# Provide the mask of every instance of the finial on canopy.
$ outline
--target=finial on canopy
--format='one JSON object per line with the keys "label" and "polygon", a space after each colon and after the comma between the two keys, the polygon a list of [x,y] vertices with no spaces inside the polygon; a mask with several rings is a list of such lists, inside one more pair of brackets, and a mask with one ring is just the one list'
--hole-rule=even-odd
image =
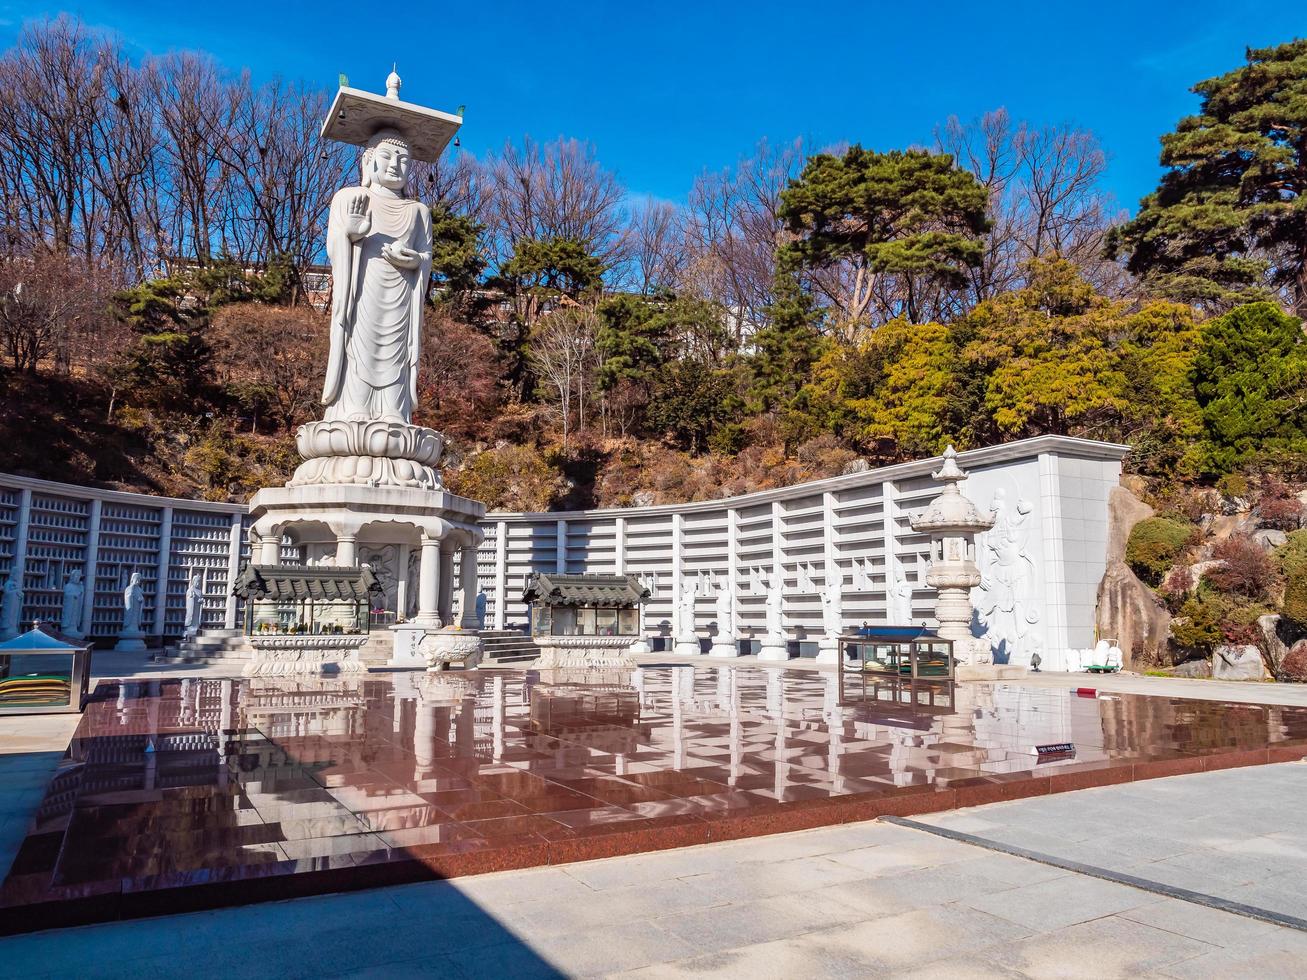
{"label": "finial on canopy", "polygon": [[393,100],[399,100],[399,93],[402,83],[400,77],[397,73],[397,64],[393,62],[391,73],[387,76],[386,83],[386,97]]}

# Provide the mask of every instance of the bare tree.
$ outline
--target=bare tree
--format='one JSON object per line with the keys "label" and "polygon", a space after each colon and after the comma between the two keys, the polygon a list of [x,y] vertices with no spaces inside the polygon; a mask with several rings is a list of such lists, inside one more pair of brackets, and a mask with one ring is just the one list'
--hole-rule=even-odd
{"label": "bare tree", "polygon": [[585,428],[585,398],[590,389],[593,377],[595,338],[598,324],[594,312],[577,304],[552,311],[538,322],[529,339],[528,357],[532,367],[550,394],[554,410],[561,425],[563,450],[567,447],[574,407],[578,418],[578,428]]}
{"label": "bare tree", "polygon": [[1104,236],[1117,217],[1110,197],[1098,187],[1108,161],[1094,134],[1067,126],[1036,127],[1024,122],[1014,123],[1005,109],[999,108],[966,125],[953,116],[936,134],[936,149],[951,154],[959,166],[971,172],[989,190],[992,229],[985,241],[986,255],[981,265],[972,272],[972,303],[1022,285],[1022,266],[1032,258],[1054,254],[1073,261],[1099,286],[1109,288],[1120,279],[1120,270],[1101,259]]}
{"label": "bare tree", "polygon": [[490,222],[499,259],[510,256],[516,243],[524,239],[575,239],[610,268],[624,260],[627,244],[627,222],[622,204],[626,192],[616,176],[598,163],[590,144],[563,138],[541,145],[528,137],[520,148],[508,142],[499,157],[488,160],[488,176],[493,206]]}
{"label": "bare tree", "polygon": [[[215,365],[220,380],[235,394],[250,393],[265,413],[271,416],[281,430],[290,431],[299,423],[318,416],[320,408],[318,401],[321,390],[320,371],[326,360],[329,323],[326,315],[305,304],[292,308],[242,303],[223,306],[215,314],[209,328],[216,356]],[[277,342],[268,344],[268,337],[277,337]]]}
{"label": "bare tree", "polygon": [[0,258],[0,338],[15,370],[36,373],[40,361],[51,360],[64,371],[68,369],[73,351],[87,334],[94,333],[107,317],[110,283],[94,264],[80,258],[44,252],[30,257]]}
{"label": "bare tree", "polygon": [[661,290],[675,290],[682,276],[686,262],[684,214],[670,202],[649,200],[634,210],[629,238],[628,275],[632,288],[646,296]]}
{"label": "bare tree", "polygon": [[777,149],[762,141],[752,156],[741,160],[733,170],[701,174],[690,191],[686,227],[688,256],[682,275],[682,287],[698,296],[719,303],[729,311],[738,342],[765,319],[765,310],[771,301],[776,249],[783,224],[778,217],[780,192],[801,171],[804,155],[800,140]]}

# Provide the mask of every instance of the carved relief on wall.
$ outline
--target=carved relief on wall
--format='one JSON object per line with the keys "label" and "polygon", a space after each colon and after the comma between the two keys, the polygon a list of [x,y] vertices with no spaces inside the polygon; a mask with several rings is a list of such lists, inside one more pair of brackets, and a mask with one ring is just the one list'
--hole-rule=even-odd
{"label": "carved relief on wall", "polygon": [[1037,523],[1030,500],[1018,497],[1014,506],[1008,501],[1006,491],[1000,488],[995,491],[990,507],[995,523],[992,529],[982,535],[981,563],[982,581],[979,587],[978,614],[992,649],[1011,663],[1028,664],[1032,654],[1042,650],[1043,640],[1040,618],[1039,580],[1030,548],[1030,534]]}

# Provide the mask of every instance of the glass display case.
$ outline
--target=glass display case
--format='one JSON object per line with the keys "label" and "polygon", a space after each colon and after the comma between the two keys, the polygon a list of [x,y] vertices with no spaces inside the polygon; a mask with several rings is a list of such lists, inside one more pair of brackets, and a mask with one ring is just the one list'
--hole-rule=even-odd
{"label": "glass display case", "polygon": [[250,565],[243,571],[234,591],[237,596],[245,600],[244,626],[250,636],[307,635],[355,635],[368,633],[371,629],[373,600],[380,596],[381,588],[371,569],[322,566],[264,566]]}
{"label": "glass display case", "polygon": [[916,680],[954,680],[955,670],[952,642],[925,627],[880,626],[863,628],[840,638],[839,668],[842,674],[854,672],[858,674]]}
{"label": "glass display case", "polygon": [[0,715],[82,712],[87,698],[92,647],[88,641],[66,637],[38,623],[29,631],[0,644]]}

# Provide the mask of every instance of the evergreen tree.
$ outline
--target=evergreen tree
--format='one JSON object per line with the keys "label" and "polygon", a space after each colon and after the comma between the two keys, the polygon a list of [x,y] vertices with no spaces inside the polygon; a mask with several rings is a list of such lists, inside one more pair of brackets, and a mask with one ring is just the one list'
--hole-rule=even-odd
{"label": "evergreen tree", "polygon": [[432,274],[435,287],[446,299],[453,294],[465,293],[475,289],[486,266],[481,250],[481,237],[485,227],[469,217],[457,214],[442,204],[432,205]]}
{"label": "evergreen tree", "polygon": [[1206,433],[1208,468],[1212,474],[1224,473],[1263,459],[1301,469],[1307,453],[1307,342],[1300,321],[1267,302],[1244,305],[1202,325],[1192,378]]}
{"label": "evergreen tree", "polygon": [[752,336],[754,352],[750,360],[752,378],[749,389],[750,400],[759,411],[776,409],[795,395],[808,379],[812,366],[821,355],[822,339],[817,328],[818,317],[809,293],[803,289],[798,276],[784,267],[784,262],[775,277],[772,303],[768,310],[768,323]]}
{"label": "evergreen tree", "polygon": [[1156,192],[1143,199],[1137,218],[1114,232],[1108,246],[1112,254],[1128,254],[1128,268],[1176,298],[1200,301],[1222,308],[1280,291],[1300,316],[1307,316],[1307,218],[1304,213],[1307,188],[1307,39],[1247,52],[1245,66],[1195,85],[1193,91],[1201,97],[1200,113],[1182,119],[1174,132],[1162,137],[1161,163],[1169,168]]}
{"label": "evergreen tree", "polygon": [[[795,238],[781,249],[797,269],[820,270],[851,261],[862,285],[856,292],[870,296],[872,280],[894,280],[895,313],[915,322],[923,319],[931,293],[940,288],[959,289],[966,285],[966,269],[979,265],[984,254],[980,236],[989,228],[987,191],[971,174],[956,167],[951,156],[915,150],[880,153],[855,145],[841,156],[819,154],[808,161],[799,178],[781,193],[780,216]],[[858,299],[846,313],[858,317],[865,302]]]}

